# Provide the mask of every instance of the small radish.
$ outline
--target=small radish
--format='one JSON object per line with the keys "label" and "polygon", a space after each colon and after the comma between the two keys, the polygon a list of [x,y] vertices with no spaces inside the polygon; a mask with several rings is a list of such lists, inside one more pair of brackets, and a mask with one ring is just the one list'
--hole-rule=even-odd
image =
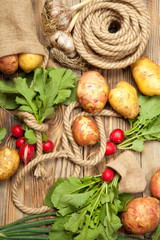
{"label": "small radish", "polygon": [[15,125],[14,127],[13,125],[12,131],[12,135],[11,133],[7,139],[7,141],[13,136],[17,138],[19,138],[23,136],[24,134],[24,132],[21,126],[19,125]]}
{"label": "small radish", "polygon": [[108,168],[109,169],[104,170],[103,174],[102,172],[102,177],[103,181],[109,182],[112,181],[112,180],[114,176],[114,171],[113,170]]}
{"label": "small radish", "polygon": [[52,141],[51,140],[47,140],[47,141],[43,143],[43,152],[46,152],[47,153],[52,151],[54,146]]}
{"label": "small radish", "polygon": [[12,135],[17,138],[19,138],[23,136],[24,132],[21,126],[19,125],[15,125],[14,127],[13,125],[12,131]]}
{"label": "small radish", "polygon": [[110,141],[111,141],[115,143],[121,143],[124,139],[124,132],[120,129],[116,129],[112,131],[110,135],[110,139],[109,137]]}
{"label": "small radish", "polygon": [[21,137],[17,139],[16,142],[16,146],[19,150],[25,143],[26,142],[25,137]]}
{"label": "small radish", "polygon": [[21,159],[25,164],[25,167],[30,159],[31,161],[31,159],[33,156],[35,151],[33,146],[31,145],[25,144],[20,148],[19,153],[19,155]]}
{"label": "small radish", "polygon": [[106,145],[106,150],[105,155],[109,155],[114,154],[117,149],[116,143],[115,145],[113,142],[107,142]]}

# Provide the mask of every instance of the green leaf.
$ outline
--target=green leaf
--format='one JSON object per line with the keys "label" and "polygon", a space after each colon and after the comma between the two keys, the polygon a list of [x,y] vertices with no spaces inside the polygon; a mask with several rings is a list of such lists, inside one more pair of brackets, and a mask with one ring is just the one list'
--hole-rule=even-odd
{"label": "green leaf", "polygon": [[56,114],[53,107],[52,107],[45,109],[45,110],[42,115],[42,119],[41,117],[43,123],[44,119],[46,119],[50,118],[55,117]]}
{"label": "green leaf", "polygon": [[61,104],[68,105],[73,102],[77,101],[77,88],[78,78],[79,77],[75,78],[74,85],[75,86],[71,91],[71,96],[70,94],[69,98],[68,98]]}
{"label": "green leaf", "polygon": [[14,82],[11,83],[10,81],[10,84],[4,81],[0,81],[0,93],[5,93],[9,94],[7,93],[12,94],[17,94],[18,93],[14,86],[15,86]]}
{"label": "green leaf", "polygon": [[28,129],[30,130],[26,130],[24,135],[26,139],[28,144],[32,144],[31,145],[36,143],[37,141],[37,139],[35,133],[32,129]]}
{"label": "green leaf", "polygon": [[22,105],[26,105],[27,107],[28,103],[27,100],[23,97],[21,97],[17,96],[16,99],[15,99],[17,104],[20,105],[21,104]]}
{"label": "green leaf", "polygon": [[144,150],[144,140],[142,139],[137,139],[132,142],[132,146],[129,148],[136,151],[141,152]]}
{"label": "green leaf", "polygon": [[121,202],[121,208],[120,206],[119,211],[123,211],[128,203],[135,197],[131,194],[129,193],[123,193],[119,195],[119,199]]}
{"label": "green leaf", "polygon": [[8,95],[10,94],[6,94],[0,93],[0,106],[4,107],[5,109],[12,110],[18,108],[19,105],[17,104],[15,100],[16,96],[12,94]]}
{"label": "green leaf", "polygon": [[23,105],[19,107],[18,110],[21,111],[27,112],[33,114],[34,114],[34,113],[31,107],[29,106],[27,106]]}
{"label": "green leaf", "polygon": [[75,88],[74,87],[74,80],[75,76],[71,70],[70,69],[66,71],[65,71],[60,83],[60,88],[59,88],[60,90],[65,89]]}
{"label": "green leaf", "polygon": [[86,210],[83,211],[82,210],[80,214],[76,213],[73,213],[69,219],[65,224],[65,226],[64,224],[65,230],[75,233],[76,233],[81,226],[82,225],[84,224],[85,220]]}
{"label": "green leaf", "polygon": [[71,94],[71,90],[69,89],[60,89],[58,92],[58,94],[55,99],[54,102],[56,104],[62,103],[63,102],[68,98],[69,98]]}
{"label": "green leaf", "polygon": [[0,144],[1,144],[6,135],[7,132],[5,128],[0,128]]}
{"label": "green leaf", "polygon": [[15,85],[15,87],[18,93],[20,94],[27,100],[28,104],[32,110],[32,111],[34,114],[37,119],[37,112],[38,110],[35,105],[33,99],[36,95],[36,94],[33,89],[29,88],[26,83],[26,79],[23,79],[19,77],[14,79]]}
{"label": "green leaf", "polygon": [[45,198],[44,203],[46,206],[53,207],[53,203],[51,201],[51,197],[54,190],[60,183],[64,181],[64,179],[63,178],[59,178],[51,187],[47,194]]}

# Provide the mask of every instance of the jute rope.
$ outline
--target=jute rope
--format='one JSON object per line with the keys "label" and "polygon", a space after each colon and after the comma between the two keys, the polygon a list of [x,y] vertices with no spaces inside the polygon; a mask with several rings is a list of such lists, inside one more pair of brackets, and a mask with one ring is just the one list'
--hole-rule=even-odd
{"label": "jute rope", "polygon": [[[80,55],[89,63],[97,67],[104,69],[108,69],[123,68],[128,66],[137,60],[142,54],[147,44],[149,38],[150,32],[150,18],[145,4],[140,0],[92,0],[89,4],[83,8],[75,26],[73,36],[76,49]],[[117,25],[117,31],[113,33],[110,29],[113,24]]]}
{"label": "jute rope", "polygon": [[[66,109],[63,122],[64,124],[64,130],[62,136],[62,144],[63,150],[57,152],[53,152],[46,154],[42,154],[42,143],[41,132],[49,130],[46,124],[39,125],[33,115],[26,112],[19,112],[18,115],[28,126],[36,131],[37,139],[37,156],[25,166],[22,170],[17,173],[16,179],[13,185],[12,190],[12,199],[15,205],[23,212],[29,214],[35,214],[45,212],[51,209],[46,206],[43,206],[38,208],[34,208],[25,206],[18,198],[18,188],[23,179],[25,175],[31,171],[37,164],[40,164],[46,160],[60,158],[64,157],[72,161],[75,165],[73,176],[79,177],[80,169],[81,167],[90,166],[94,166],[102,161],[105,154],[106,143],[106,139],[104,127],[101,116],[106,116],[119,117],[121,116],[113,111],[107,110],[103,110],[94,114],[89,113],[85,112],[80,112],[74,116],[73,113],[74,109],[79,108],[81,109],[78,103],[74,102],[69,105]],[[72,135],[72,124],[76,117],[81,116],[92,116],[96,122],[99,129],[100,136],[99,143],[100,146],[97,154],[94,154],[94,158],[88,159],[84,159],[81,153],[80,148],[75,142]]]}

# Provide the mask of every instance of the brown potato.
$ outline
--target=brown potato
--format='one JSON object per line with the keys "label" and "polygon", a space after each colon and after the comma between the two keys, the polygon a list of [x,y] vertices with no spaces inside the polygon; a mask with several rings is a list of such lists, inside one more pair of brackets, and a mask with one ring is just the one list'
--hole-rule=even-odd
{"label": "brown potato", "polygon": [[78,117],[74,120],[72,128],[72,133],[75,141],[78,145],[83,146],[89,145],[93,145],[97,143],[99,139],[99,131],[97,125],[92,119],[92,118],[85,116],[81,116],[79,117]]}
{"label": "brown potato", "polygon": [[5,74],[13,74],[18,68],[18,55],[16,54],[12,55],[6,56],[0,58],[0,71],[4,73]]}
{"label": "brown potato", "polygon": [[151,60],[147,57],[141,57],[141,58],[131,65],[131,69],[133,77],[140,91],[145,95],[151,96],[156,95],[160,95],[160,66],[156,64]]}
{"label": "brown potato", "polygon": [[14,175],[18,168],[19,167],[20,159],[19,155],[16,150],[6,147],[2,147],[4,148],[0,148],[0,181],[6,180],[10,178],[10,177]]}
{"label": "brown potato", "polygon": [[107,101],[108,100],[109,90],[108,86],[105,80],[102,75],[98,72],[94,71],[88,71],[81,76],[78,81],[77,92],[77,97],[80,104],[85,111],[93,113],[100,111],[104,108]]}
{"label": "brown potato", "polygon": [[128,203],[126,207],[126,211],[123,212],[121,220],[124,227],[128,232],[135,234],[141,234],[150,233],[154,231],[157,227],[159,223],[159,202],[157,198],[151,197],[147,196],[149,197],[141,197],[135,198]]}
{"label": "brown potato", "polygon": [[124,81],[122,81],[118,83],[115,88],[110,91],[109,96],[109,102],[113,109],[126,118],[133,119],[138,115],[139,111],[139,104],[136,89],[128,83]]}
{"label": "brown potato", "polygon": [[160,199],[160,169],[158,169],[152,176],[150,182],[150,189],[152,196],[156,197],[156,198]]}

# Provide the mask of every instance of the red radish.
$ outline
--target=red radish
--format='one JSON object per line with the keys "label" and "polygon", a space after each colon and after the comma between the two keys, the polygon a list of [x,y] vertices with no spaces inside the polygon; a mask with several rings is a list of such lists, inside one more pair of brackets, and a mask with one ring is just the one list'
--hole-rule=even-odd
{"label": "red radish", "polygon": [[35,151],[33,146],[31,145],[25,144],[20,148],[19,155],[21,159],[25,164],[25,167],[30,159],[31,161],[31,159],[33,156]]}
{"label": "red radish", "polygon": [[113,142],[107,142],[106,145],[106,150],[105,155],[110,155],[114,153],[115,153],[115,152],[117,149],[116,143],[115,145]]}
{"label": "red radish", "polygon": [[116,129],[112,131],[110,135],[110,141],[114,142],[115,143],[121,143],[124,139],[124,132],[120,129]]}
{"label": "red radish", "polygon": [[102,177],[103,181],[109,182],[112,181],[112,180],[114,176],[114,171],[113,170],[108,168],[109,169],[107,169],[102,173]]}
{"label": "red radish", "polygon": [[43,151],[47,153],[52,151],[54,146],[52,141],[51,140],[47,140],[47,141],[43,143]]}
{"label": "red radish", "polygon": [[12,131],[12,135],[17,138],[19,138],[23,136],[24,132],[21,126],[19,125],[15,125],[14,127],[13,125]]}
{"label": "red radish", "polygon": [[19,150],[25,143],[26,142],[25,137],[21,137],[17,139],[16,142],[16,146]]}

